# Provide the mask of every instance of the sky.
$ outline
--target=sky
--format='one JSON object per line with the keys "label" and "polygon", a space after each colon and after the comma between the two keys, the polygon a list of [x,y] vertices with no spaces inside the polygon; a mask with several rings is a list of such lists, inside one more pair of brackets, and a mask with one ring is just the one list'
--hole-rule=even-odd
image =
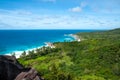
{"label": "sky", "polygon": [[120,0],[0,0],[0,29],[109,29],[120,28]]}

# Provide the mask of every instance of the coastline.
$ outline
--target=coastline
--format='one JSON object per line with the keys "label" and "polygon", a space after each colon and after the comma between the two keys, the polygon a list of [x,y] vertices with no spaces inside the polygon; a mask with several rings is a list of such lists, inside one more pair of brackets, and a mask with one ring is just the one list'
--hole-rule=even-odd
{"label": "coastline", "polygon": [[11,57],[12,53],[14,53],[16,58],[19,58],[21,54],[25,51],[27,56],[28,54],[28,52],[31,51],[35,50],[39,48],[41,48],[46,45],[42,45],[44,46],[40,46],[35,48],[28,49],[21,51],[23,50],[19,51],[14,51],[11,53],[7,53],[3,55],[10,55]]}
{"label": "coastline", "polygon": [[75,34],[67,34],[69,35],[65,34],[64,36],[68,36],[71,37],[76,41],[80,42],[81,40],[79,36]]}
{"label": "coastline", "polygon": [[[32,50],[36,51],[34,50],[41,48],[45,46],[45,47],[49,47],[48,46],[52,48],[56,48],[54,47],[56,46],[52,45],[53,46],[49,45],[55,42],[57,42],[59,41],[56,41],[52,42],[44,42],[44,45],[39,46],[34,48],[24,50],[18,51],[20,50],[12,51],[14,52],[3,54],[6,55],[10,55],[11,57],[11,55],[15,54],[15,57],[18,58],[19,58],[21,54],[25,51],[27,56],[29,52],[30,51],[34,51]],[[66,36],[72,39],[70,40],[72,41],[76,41],[78,39],[77,35],[73,34],[66,34],[63,36]],[[65,42],[63,41],[67,39],[65,38],[61,40],[60,38],[61,41],[60,42]],[[12,53],[13,53],[14,54],[12,54]]]}

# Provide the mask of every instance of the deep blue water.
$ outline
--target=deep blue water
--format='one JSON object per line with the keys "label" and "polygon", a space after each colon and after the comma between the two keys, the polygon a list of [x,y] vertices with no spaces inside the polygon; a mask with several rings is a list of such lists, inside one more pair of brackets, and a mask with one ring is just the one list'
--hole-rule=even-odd
{"label": "deep blue water", "polygon": [[[58,41],[62,42],[67,38],[71,38],[67,36],[64,36],[64,34],[73,34],[79,32],[90,32],[95,30],[0,30],[0,54],[11,53],[15,51],[21,51],[37,47],[44,45],[45,45],[44,42],[58,42]],[[71,39],[72,41],[72,38]]]}

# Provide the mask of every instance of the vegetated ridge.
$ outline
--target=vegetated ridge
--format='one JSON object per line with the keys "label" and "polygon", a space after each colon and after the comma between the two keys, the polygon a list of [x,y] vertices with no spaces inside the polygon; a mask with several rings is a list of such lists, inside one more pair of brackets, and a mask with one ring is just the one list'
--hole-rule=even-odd
{"label": "vegetated ridge", "polygon": [[55,48],[44,47],[36,50],[37,51],[30,51],[28,56],[25,52],[24,52],[18,60],[22,64],[26,67],[32,67],[36,69],[39,73],[41,75],[46,79],[44,80],[120,80],[120,29],[116,29],[107,31],[91,32],[86,32],[76,33],[76,35],[78,35],[81,40],[80,42],[75,41],[71,42],[58,42],[54,43],[55,47]]}

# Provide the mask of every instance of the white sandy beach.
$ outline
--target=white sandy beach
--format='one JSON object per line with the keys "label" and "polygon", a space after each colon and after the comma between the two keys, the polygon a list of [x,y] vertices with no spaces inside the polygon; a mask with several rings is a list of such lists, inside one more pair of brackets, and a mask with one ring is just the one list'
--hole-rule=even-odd
{"label": "white sandy beach", "polygon": [[[50,42],[47,43],[47,45],[45,41],[45,45],[38,47],[30,49],[29,49],[22,51],[15,51],[11,53],[15,53],[16,58],[19,58],[21,54],[25,51],[27,55],[29,52],[30,51],[34,51],[32,50],[36,51],[34,50],[44,47],[42,46],[48,47],[48,46],[52,48],[55,48],[55,46],[49,46]],[[77,35],[73,34],[66,34],[63,36],[69,36],[75,39],[75,41],[79,41],[80,43],[80,39]],[[6,53],[8,54],[4,54],[7,55],[13,55],[10,53]]]}
{"label": "white sandy beach", "polygon": [[[16,58],[19,58],[20,56],[24,51],[15,51],[11,53],[15,53]],[[44,47],[42,46],[34,48],[26,50],[25,51],[27,55],[29,51],[30,51],[34,50]],[[8,54],[4,54],[7,55],[13,55],[10,53],[6,53]]]}
{"label": "white sandy beach", "polygon": [[[30,51],[34,51],[32,50],[36,51],[34,50],[44,47],[42,46],[48,47],[48,46],[52,48],[55,48],[55,46],[51,46],[48,44],[38,47],[30,49],[29,49],[22,51],[15,51],[11,53],[15,53],[16,58],[19,58],[21,54],[25,51],[26,52],[26,56],[29,52]],[[8,54],[4,54],[7,55],[13,55],[10,53],[6,53]]]}
{"label": "white sandy beach", "polygon": [[80,42],[81,40],[78,35],[74,34],[66,34],[63,36],[69,36],[75,39],[75,41],[76,41]]}

